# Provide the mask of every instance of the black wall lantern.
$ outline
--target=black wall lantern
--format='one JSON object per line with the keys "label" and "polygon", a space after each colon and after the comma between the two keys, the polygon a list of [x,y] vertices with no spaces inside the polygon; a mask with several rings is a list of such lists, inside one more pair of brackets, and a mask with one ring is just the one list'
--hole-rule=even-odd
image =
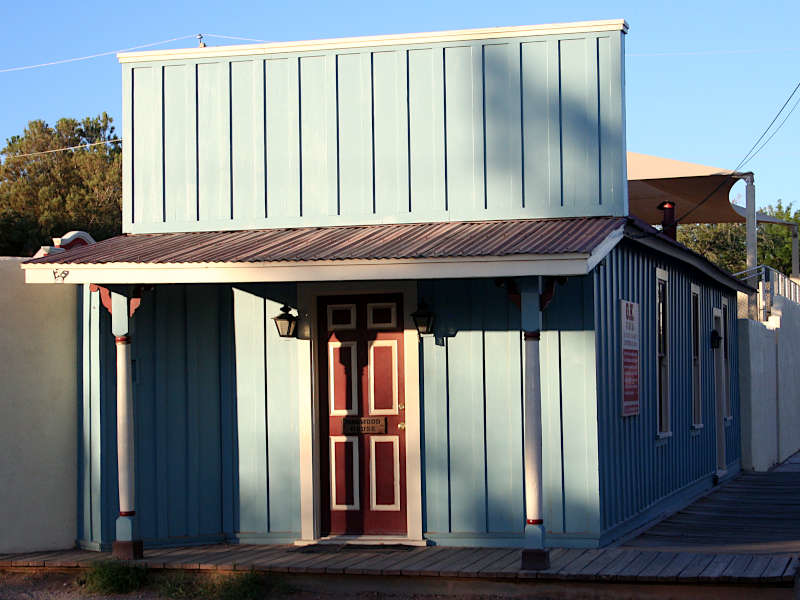
{"label": "black wall lantern", "polygon": [[417,309],[411,316],[417,330],[420,335],[433,333],[434,319],[435,318],[434,313],[429,310],[423,299]]}
{"label": "black wall lantern", "polygon": [[722,339],[721,335],[716,329],[712,330],[710,339],[711,343],[711,348],[716,349],[720,348]]}
{"label": "black wall lantern", "polygon": [[273,318],[277,328],[279,336],[282,338],[291,338],[295,337],[296,326],[297,324],[297,317],[291,314],[290,313],[290,306],[284,305],[281,309],[281,314]]}

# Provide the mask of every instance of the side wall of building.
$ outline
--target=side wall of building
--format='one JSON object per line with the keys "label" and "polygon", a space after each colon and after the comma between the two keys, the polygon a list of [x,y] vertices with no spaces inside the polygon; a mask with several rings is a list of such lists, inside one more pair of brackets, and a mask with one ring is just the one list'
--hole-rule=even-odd
{"label": "side wall of building", "polygon": [[78,353],[78,296],[74,286],[58,285],[29,286],[25,284],[20,264],[24,258],[1,257],[0,265],[0,426],[0,553],[72,548],[76,537],[77,462],[76,457],[77,427],[77,366],[80,360]]}
{"label": "side wall of building", "polygon": [[[727,388],[732,415],[724,421],[728,475],[738,470],[740,462],[739,352],[737,338],[736,295],[701,274],[668,257],[644,250],[632,243],[623,242],[595,269],[594,280],[595,313],[597,321],[597,358],[599,452],[602,525],[605,541],[611,541],[648,519],[681,504],[711,485],[716,468],[716,424],[714,356],[711,344],[713,309],[722,309],[723,300],[727,300],[729,368]],[[622,299],[638,303],[640,314],[640,408],[637,416],[621,417],[622,385],[620,303]],[[670,430],[668,437],[659,436],[656,367],[656,269],[667,272],[668,308],[667,326],[668,338]],[[700,350],[702,405],[702,429],[692,427],[691,283],[699,286]]]}

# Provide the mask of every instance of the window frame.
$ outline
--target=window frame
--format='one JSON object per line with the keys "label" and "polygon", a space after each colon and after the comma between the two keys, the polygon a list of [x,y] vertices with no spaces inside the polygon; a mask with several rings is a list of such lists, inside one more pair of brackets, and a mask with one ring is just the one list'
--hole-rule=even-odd
{"label": "window frame", "polygon": [[[669,313],[669,276],[666,270],[657,267],[656,272],[655,299],[655,351],[656,379],[657,439],[666,438],[672,436],[671,423],[671,398],[669,381],[670,377],[670,353],[669,334],[670,330]],[[664,291],[663,300],[660,295],[662,282]]]}
{"label": "window frame", "polygon": [[703,398],[702,387],[702,324],[701,293],[700,286],[696,284],[691,284],[690,289],[690,364],[692,388],[692,429],[699,429],[703,427],[703,412],[702,402]]}

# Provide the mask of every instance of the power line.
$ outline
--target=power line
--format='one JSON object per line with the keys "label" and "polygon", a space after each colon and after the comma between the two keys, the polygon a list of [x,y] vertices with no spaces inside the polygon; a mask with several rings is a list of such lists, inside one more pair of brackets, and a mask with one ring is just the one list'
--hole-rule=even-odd
{"label": "power line", "polygon": [[107,144],[119,143],[123,142],[121,138],[117,139],[86,144],[43,151],[24,154],[6,154],[6,160],[13,158],[19,158],[35,156],[77,149],[84,149],[95,146]]}
{"label": "power line", "polygon": [[131,51],[169,43],[195,37],[195,35],[187,35],[156,42],[140,45],[128,48],[99,53],[85,56],[66,59],[31,65],[0,69],[0,73],[26,70],[86,60],[112,55],[121,52]]}
{"label": "power line", "polygon": [[675,220],[675,226],[705,203],[718,191],[726,184],[729,178],[734,177],[741,167],[754,157],[757,153],[761,151],[780,129],[785,122],[797,106],[797,101],[778,127],[762,145],[754,152],[754,151],[761,141],[767,134],[800,88],[800,82],[797,84],[781,107],[750,149],[729,175],[725,178],[706,196],[701,201],[680,217]]}
{"label": "power line", "polygon": [[791,115],[800,103],[800,98],[799,96],[790,110],[778,126],[773,132],[751,156],[742,164],[745,164],[754,158],[769,142],[780,130],[785,122]]}

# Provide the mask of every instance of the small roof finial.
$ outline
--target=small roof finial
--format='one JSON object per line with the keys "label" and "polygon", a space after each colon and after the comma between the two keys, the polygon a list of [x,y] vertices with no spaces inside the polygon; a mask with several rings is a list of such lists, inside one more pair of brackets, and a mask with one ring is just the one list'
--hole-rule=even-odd
{"label": "small roof finial", "polygon": [[199,42],[199,47],[202,48],[206,47],[206,45],[203,40],[203,34],[198,33],[196,36]]}

